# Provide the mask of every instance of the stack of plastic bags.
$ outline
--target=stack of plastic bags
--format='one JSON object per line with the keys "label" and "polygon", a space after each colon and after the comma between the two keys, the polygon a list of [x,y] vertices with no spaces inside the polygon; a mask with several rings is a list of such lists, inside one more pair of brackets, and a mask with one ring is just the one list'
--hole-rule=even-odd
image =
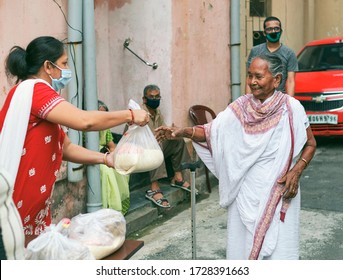
{"label": "stack of plastic bags", "polygon": [[26,259],[35,260],[88,260],[101,259],[118,250],[123,244],[125,240],[126,230],[126,222],[124,217],[121,212],[111,209],[102,209],[91,213],[77,215],[71,219],[63,219],[57,224],[52,224],[41,234],[27,245],[25,256]]}

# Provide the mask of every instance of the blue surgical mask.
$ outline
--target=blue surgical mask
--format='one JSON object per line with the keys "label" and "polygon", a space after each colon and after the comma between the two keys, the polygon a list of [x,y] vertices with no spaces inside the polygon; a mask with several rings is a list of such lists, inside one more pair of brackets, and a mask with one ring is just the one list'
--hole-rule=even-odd
{"label": "blue surgical mask", "polygon": [[52,81],[52,87],[56,90],[54,91],[59,91],[64,88],[70,82],[72,78],[72,71],[69,69],[63,69],[51,62],[52,64],[60,70],[61,70],[61,77],[58,79],[52,78],[50,75],[50,77]]}
{"label": "blue surgical mask", "polygon": [[160,99],[152,99],[146,98],[147,102],[146,103],[147,106],[153,109],[155,109],[159,107],[160,103]]}
{"label": "blue surgical mask", "polygon": [[273,43],[275,43],[279,41],[281,36],[281,31],[279,32],[275,32],[266,34],[266,36],[267,40]]}

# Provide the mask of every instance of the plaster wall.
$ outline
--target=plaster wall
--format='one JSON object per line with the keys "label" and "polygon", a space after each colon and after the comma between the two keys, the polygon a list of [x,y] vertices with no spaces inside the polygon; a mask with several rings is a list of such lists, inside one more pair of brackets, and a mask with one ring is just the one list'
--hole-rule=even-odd
{"label": "plaster wall", "polygon": [[[97,45],[97,65],[99,97],[109,105],[110,109],[114,110],[125,109],[131,98],[141,105],[144,87],[150,83],[159,85],[161,89],[162,100],[161,105],[162,110],[167,112],[168,119],[171,115],[170,104],[172,105],[170,63],[171,65],[171,1],[147,0],[145,1],[95,1],[95,18],[97,19],[95,25]],[[129,48],[146,62],[159,64],[155,71],[152,67],[148,66],[123,46],[126,39],[129,39]],[[123,127],[112,128],[115,132],[122,133]]]}
{"label": "plaster wall", "polygon": [[231,99],[230,80],[230,1],[216,0],[210,1],[173,1],[172,26],[173,26],[172,35],[172,71],[173,121],[177,124],[185,124],[188,114],[188,109],[191,105],[200,104],[205,105],[211,108],[217,113],[225,108]]}
{"label": "plaster wall", "polygon": [[5,74],[4,64],[7,56],[11,48],[16,45],[23,47],[25,49],[29,42],[33,39],[39,36],[43,36],[47,35],[55,37],[62,40],[67,38],[67,27],[66,22],[59,6],[65,11],[67,10],[67,0],[63,0],[55,1],[60,4],[58,6],[54,1],[38,0],[31,1],[15,0],[0,0],[0,16],[1,20],[0,29],[0,105],[1,108],[8,91],[13,86],[13,80],[8,80]]}
{"label": "plaster wall", "polygon": [[314,36],[313,40],[329,37],[343,36],[343,19],[342,15],[343,7],[343,1],[339,0],[329,0],[323,1],[319,0],[315,0],[314,25],[315,23],[314,32]]}
{"label": "plaster wall", "polygon": [[[229,45],[229,1],[222,0],[204,1],[191,0],[185,1],[162,1],[156,0],[134,1],[113,1],[97,0],[95,8],[95,18],[102,20],[96,20],[98,91],[99,97],[105,101],[111,109],[124,109],[130,98],[140,103],[143,93],[143,89],[147,84],[152,83],[159,85],[161,89],[161,109],[165,114],[166,123],[170,125],[174,123],[179,126],[190,124],[188,110],[191,105],[198,104],[206,104],[217,112],[225,108],[230,99]],[[128,50],[123,47],[126,38],[130,40],[129,48],[150,64],[157,63],[159,67],[155,70],[146,65]],[[118,126],[112,130],[121,134],[123,128]]]}

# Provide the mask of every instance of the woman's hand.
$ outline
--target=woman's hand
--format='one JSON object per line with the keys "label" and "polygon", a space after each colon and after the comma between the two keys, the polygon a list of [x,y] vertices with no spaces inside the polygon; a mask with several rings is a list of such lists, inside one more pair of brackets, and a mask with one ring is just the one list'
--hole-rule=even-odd
{"label": "woman's hand", "polygon": [[113,168],[114,168],[114,151],[113,151],[109,153],[106,153],[106,161],[103,163],[106,163],[107,166]]}
{"label": "woman's hand", "polygon": [[146,125],[149,121],[150,120],[149,113],[146,111],[142,109],[136,109],[138,110],[133,110],[131,111],[132,115],[132,122],[137,125],[142,126]]}

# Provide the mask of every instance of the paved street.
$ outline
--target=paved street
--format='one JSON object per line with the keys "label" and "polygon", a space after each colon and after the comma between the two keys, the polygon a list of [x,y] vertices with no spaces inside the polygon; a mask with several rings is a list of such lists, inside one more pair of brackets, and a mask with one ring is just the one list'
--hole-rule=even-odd
{"label": "paved street", "polygon": [[302,189],[302,203],[301,246],[301,255],[303,259],[334,260],[343,260],[343,176],[342,172],[343,164],[343,138],[321,138],[317,139],[317,150],[316,155],[308,169],[304,171],[301,181]]}
{"label": "paved street", "polygon": [[[318,139],[318,148],[315,157],[308,168],[304,172],[301,180],[302,196],[300,256],[302,260],[343,260],[343,185],[342,181],[343,153],[343,139]],[[144,247],[132,257],[132,259],[161,260],[192,259],[191,226],[191,211],[188,205],[179,205],[187,208],[166,221],[162,219],[140,232],[136,232],[131,238],[142,239],[145,243]],[[218,188],[214,186],[210,195],[202,195],[196,205],[196,219],[197,259],[225,259],[226,235],[226,211],[218,206]]]}

